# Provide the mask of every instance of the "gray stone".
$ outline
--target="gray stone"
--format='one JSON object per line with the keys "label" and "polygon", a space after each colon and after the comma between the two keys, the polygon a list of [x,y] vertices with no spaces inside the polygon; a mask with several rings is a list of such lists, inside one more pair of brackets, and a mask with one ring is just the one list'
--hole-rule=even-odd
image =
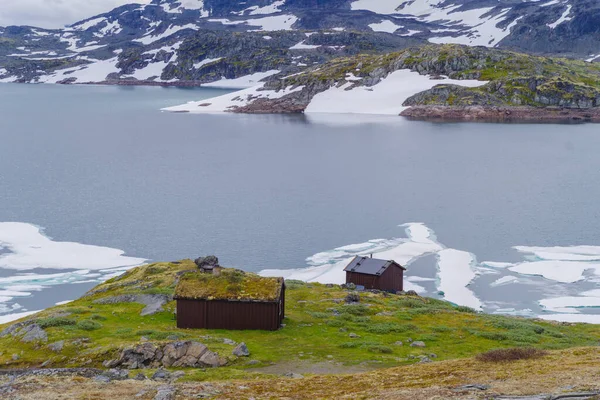
{"label": "gray stone", "polygon": [[295,379],[300,379],[304,378],[304,376],[300,374],[291,372],[289,373],[287,373],[283,376],[289,377]]}
{"label": "gray stone", "polygon": [[106,304],[129,303],[138,303],[143,304],[146,306],[139,315],[144,316],[152,315],[162,311],[165,304],[173,300],[173,297],[169,295],[161,295],[163,294],[155,295],[144,294],[140,295],[124,295],[105,297],[94,301],[95,304]]}
{"label": "gray stone", "polygon": [[360,336],[358,334],[354,333],[350,333],[348,336],[351,338],[360,338]]}
{"label": "gray stone", "polygon": [[121,369],[111,368],[102,375],[108,376],[111,380],[123,380],[128,379],[130,373],[126,370]]}
{"label": "gray stone", "polygon": [[218,354],[211,351],[206,351],[202,356],[199,360],[198,360],[200,364],[211,367],[218,367],[222,366],[226,364],[226,361],[219,357]]}
{"label": "gray stone", "polygon": [[161,368],[162,369],[158,369],[152,376],[152,379],[155,380],[165,380],[170,378],[171,374],[167,371]]}
{"label": "gray stone", "polygon": [[210,267],[214,267],[219,265],[219,261],[217,257],[213,255],[198,258],[194,261],[198,268]]}
{"label": "gray stone", "polygon": [[178,379],[186,375],[187,374],[183,371],[176,371],[172,373],[172,379]]}
{"label": "gray stone", "polygon": [[35,342],[39,341],[43,342],[47,342],[48,339],[47,334],[39,325],[35,324],[31,324],[24,328],[19,331],[19,335],[22,335],[21,342]]}
{"label": "gray stone", "polygon": [[410,344],[411,347],[417,347],[422,348],[426,347],[425,343],[421,341],[415,341]]}
{"label": "gray stone", "polygon": [[17,354],[13,354],[11,358],[14,362],[15,361],[20,359],[20,356]]}
{"label": "gray stone", "polygon": [[208,349],[206,346],[198,342],[190,342],[186,351],[186,356],[190,356],[199,359]]}
{"label": "gray stone", "polygon": [[236,345],[237,343],[234,341],[230,339],[227,338],[223,339],[223,341],[224,344],[232,345]]}
{"label": "gray stone", "polygon": [[108,383],[112,380],[107,376],[103,375],[97,375],[99,376],[95,376],[93,379],[98,382]]}
{"label": "gray stone", "polygon": [[490,387],[489,385],[479,384],[466,384],[468,385],[464,385],[454,388],[453,390],[457,391],[474,390],[484,391],[489,389]]}
{"label": "gray stone", "polygon": [[349,293],[344,299],[346,303],[356,303],[360,302],[360,295],[357,293],[352,292],[354,293]]}
{"label": "gray stone", "polygon": [[146,375],[140,372],[141,373],[139,373],[133,378],[136,380],[141,380],[139,381],[145,380],[147,379]]}
{"label": "gray stone", "polygon": [[233,353],[232,351],[233,355],[234,355],[238,357],[246,357],[250,355],[249,349],[247,348],[246,344],[242,342],[234,348]]}
{"label": "gray stone", "polygon": [[154,398],[154,400],[174,400],[175,398],[175,389],[173,386],[167,385],[169,386],[160,386],[157,390],[157,392]]}
{"label": "gray stone", "polygon": [[403,346],[403,342],[401,341],[397,341],[393,344],[396,346]]}
{"label": "gray stone", "polygon": [[260,361],[256,360],[251,360],[246,364],[251,365],[256,365],[260,364]]}
{"label": "gray stone", "polygon": [[61,352],[64,346],[64,340],[60,340],[62,341],[55,342],[48,345],[48,347],[51,351],[56,352]]}
{"label": "gray stone", "polygon": [[419,362],[422,363],[428,363],[432,362],[432,360],[425,356],[423,358],[422,356]]}

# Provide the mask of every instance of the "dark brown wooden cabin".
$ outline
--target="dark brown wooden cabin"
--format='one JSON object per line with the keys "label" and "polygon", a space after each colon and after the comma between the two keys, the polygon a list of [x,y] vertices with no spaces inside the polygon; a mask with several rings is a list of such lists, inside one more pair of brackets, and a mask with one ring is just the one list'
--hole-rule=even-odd
{"label": "dark brown wooden cabin", "polygon": [[366,289],[375,289],[394,293],[403,290],[403,273],[406,269],[392,260],[383,260],[366,257],[361,257],[357,256],[345,267],[346,275],[346,283],[351,283],[362,286]]}
{"label": "dark brown wooden cabin", "polygon": [[177,327],[185,329],[219,329],[242,330],[276,330],[280,329],[285,313],[285,284],[283,278],[267,278],[237,270],[219,268],[212,273],[200,272],[189,273],[182,276],[176,290],[175,298],[177,303]]}

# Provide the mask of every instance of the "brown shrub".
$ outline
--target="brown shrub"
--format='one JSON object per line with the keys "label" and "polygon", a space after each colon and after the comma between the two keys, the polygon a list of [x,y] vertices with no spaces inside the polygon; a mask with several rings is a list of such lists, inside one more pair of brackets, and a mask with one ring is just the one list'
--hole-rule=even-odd
{"label": "brown shrub", "polygon": [[520,360],[525,359],[535,359],[547,355],[547,351],[529,347],[525,347],[521,348],[513,348],[493,350],[476,355],[476,360],[484,362],[503,362]]}

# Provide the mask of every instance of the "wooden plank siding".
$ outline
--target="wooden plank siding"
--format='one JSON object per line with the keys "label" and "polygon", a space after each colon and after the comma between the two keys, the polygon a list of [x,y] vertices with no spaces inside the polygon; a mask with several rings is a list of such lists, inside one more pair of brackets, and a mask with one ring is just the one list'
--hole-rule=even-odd
{"label": "wooden plank siding", "polygon": [[391,292],[395,293],[395,292],[403,290],[403,269],[395,265],[392,265],[384,271],[384,273],[380,275],[373,275],[354,272],[346,271],[346,283],[352,283],[363,286],[367,289],[374,289]]}
{"label": "wooden plank siding", "polygon": [[253,302],[243,301],[209,300],[177,299],[177,327],[184,329],[219,329],[242,330],[278,330],[285,316],[285,285],[283,285],[279,302]]}

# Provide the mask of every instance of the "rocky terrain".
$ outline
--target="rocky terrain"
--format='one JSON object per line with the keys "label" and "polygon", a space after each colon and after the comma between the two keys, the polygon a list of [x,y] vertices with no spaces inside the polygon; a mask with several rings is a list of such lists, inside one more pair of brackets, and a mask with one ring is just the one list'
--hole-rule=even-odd
{"label": "rocky terrain", "polygon": [[[180,276],[198,267],[191,259],[175,262],[157,263],[135,268],[96,287],[78,300],[51,308],[0,327],[0,397],[10,399],[107,398],[176,399],[200,398],[241,399],[291,398],[296,399],[348,398],[387,399],[474,398],[505,399],[520,395],[536,395],[535,399],[594,398],[600,389],[597,379],[600,331],[595,325],[560,323],[477,313],[472,309],[420,296],[410,292],[394,294],[366,291],[359,292],[351,285],[326,285],[296,281],[286,281],[286,318],[280,331],[185,330],[176,328],[173,294]],[[498,355],[497,348],[508,350]]]}
{"label": "rocky terrain", "polygon": [[385,53],[424,43],[452,43],[510,49],[532,53],[593,60],[600,54],[600,6],[594,0],[418,0],[330,0],[324,1],[290,0],[251,0],[247,1],[199,0],[154,0],[148,5],[130,4],[60,29],[53,30],[19,26],[0,28],[0,82],[93,83],[175,85],[195,85],[256,74],[257,80],[279,72],[284,76],[337,57],[365,53]]}

